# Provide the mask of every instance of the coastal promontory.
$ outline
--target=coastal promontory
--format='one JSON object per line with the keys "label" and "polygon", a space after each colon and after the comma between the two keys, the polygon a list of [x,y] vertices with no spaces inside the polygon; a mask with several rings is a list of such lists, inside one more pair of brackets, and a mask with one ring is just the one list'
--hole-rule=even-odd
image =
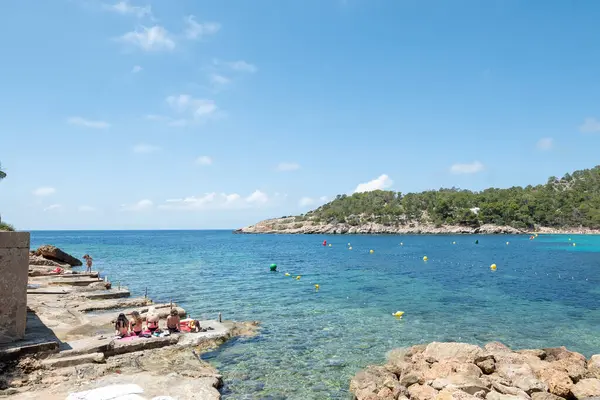
{"label": "coastal promontory", "polygon": [[236,230],[235,233],[341,234],[517,234],[530,232],[587,234],[600,232],[600,165],[590,169],[576,171],[561,178],[550,177],[545,184],[522,187],[517,186],[505,189],[489,188],[482,191],[473,191],[451,188],[404,194],[400,192],[378,190],[337,196],[334,200],[304,214],[270,219]]}

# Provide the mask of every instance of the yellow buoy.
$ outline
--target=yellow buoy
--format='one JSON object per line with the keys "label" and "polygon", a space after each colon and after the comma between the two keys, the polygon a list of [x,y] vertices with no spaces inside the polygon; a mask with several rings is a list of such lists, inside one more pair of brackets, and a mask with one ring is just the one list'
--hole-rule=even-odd
{"label": "yellow buoy", "polygon": [[509,245],[509,242],[506,242],[506,245]]}
{"label": "yellow buoy", "polygon": [[567,240],[571,241],[573,239],[570,238]]}
{"label": "yellow buoy", "polygon": [[403,242],[401,242],[400,245],[403,246]]}
{"label": "yellow buoy", "polygon": [[401,318],[403,316],[404,312],[402,311],[398,311],[392,314],[392,315],[396,317]]}
{"label": "yellow buoy", "polygon": [[457,243],[455,241],[451,244],[455,245]]}
{"label": "yellow buoy", "polygon": [[496,264],[492,264],[490,267],[491,270],[495,271],[497,268]]}
{"label": "yellow buoy", "polygon": [[347,249],[352,250],[352,247],[351,246]]}
{"label": "yellow buoy", "polygon": [[300,280],[301,276],[299,274],[297,277],[296,275],[296,280]]}
{"label": "yellow buoy", "polygon": [[375,251],[371,249],[369,252],[371,253],[369,254],[373,254],[374,252]]}
{"label": "yellow buoy", "polygon": [[329,244],[329,247],[332,247],[332,244]]}
{"label": "yellow buoy", "polygon": [[423,259],[423,261],[428,261],[428,257],[426,256],[424,256]]}
{"label": "yellow buoy", "polygon": [[351,244],[349,243],[346,245],[351,246]]}
{"label": "yellow buoy", "polygon": [[290,274],[286,272],[285,275],[286,276],[290,276]]}
{"label": "yellow buoy", "polygon": [[573,243],[573,246],[576,246],[576,243]]}
{"label": "yellow buoy", "polygon": [[320,287],[319,284],[316,284],[314,285],[316,290],[319,290]]}

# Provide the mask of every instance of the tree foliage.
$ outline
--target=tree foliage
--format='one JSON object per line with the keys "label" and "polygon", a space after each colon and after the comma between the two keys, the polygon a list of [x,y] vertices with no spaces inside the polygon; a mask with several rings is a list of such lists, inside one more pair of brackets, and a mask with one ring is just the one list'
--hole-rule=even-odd
{"label": "tree foliage", "polygon": [[371,222],[381,223],[385,225],[400,225],[418,222],[424,222],[436,224],[462,225],[475,227],[484,224],[507,225],[522,229],[530,229],[538,226],[559,228],[566,227],[575,227],[600,228],[600,165],[596,167],[567,174],[562,178],[550,177],[546,184],[541,185],[503,189],[491,188],[478,192],[453,188],[405,194],[380,190],[350,195],[338,195],[336,199],[306,214],[305,217],[318,221],[332,223],[346,222],[353,225]]}

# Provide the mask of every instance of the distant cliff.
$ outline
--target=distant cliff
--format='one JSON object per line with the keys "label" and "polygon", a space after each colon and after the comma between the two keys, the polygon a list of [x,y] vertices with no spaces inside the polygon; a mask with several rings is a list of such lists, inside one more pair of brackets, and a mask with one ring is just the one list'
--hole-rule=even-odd
{"label": "distant cliff", "polygon": [[501,189],[490,188],[480,192],[475,192],[453,188],[405,194],[397,192],[380,190],[350,195],[339,195],[332,201],[303,215],[271,219],[234,231],[239,233],[360,234],[457,234],[492,233],[513,234],[529,232],[562,233],[600,233],[600,165],[591,169],[576,171],[561,178],[551,177],[542,185]]}

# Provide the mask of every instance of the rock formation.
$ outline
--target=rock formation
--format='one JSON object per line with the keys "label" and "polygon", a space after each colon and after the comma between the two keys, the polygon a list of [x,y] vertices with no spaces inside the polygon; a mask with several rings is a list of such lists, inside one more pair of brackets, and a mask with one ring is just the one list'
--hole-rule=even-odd
{"label": "rock formation", "polygon": [[43,245],[38,248],[34,253],[35,256],[40,256],[48,260],[54,261],[72,266],[81,266],[82,262],[78,259],[68,254],[55,246],[49,245]]}
{"label": "rock formation", "polygon": [[388,355],[387,363],[383,366],[370,366],[356,374],[350,384],[350,389],[357,400],[479,400],[542,400],[581,399],[600,396],[600,355],[594,355],[588,360],[582,355],[563,348],[554,348],[514,351],[499,342],[490,343],[482,347],[464,343],[434,343],[393,350]]}

